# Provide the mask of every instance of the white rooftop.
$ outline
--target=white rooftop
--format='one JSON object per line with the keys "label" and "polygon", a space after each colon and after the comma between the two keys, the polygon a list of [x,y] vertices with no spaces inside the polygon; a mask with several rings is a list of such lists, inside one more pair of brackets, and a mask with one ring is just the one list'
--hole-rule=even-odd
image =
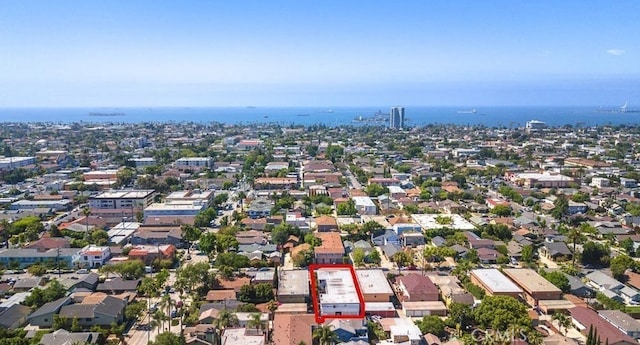
{"label": "white rooftop", "polygon": [[368,270],[356,270],[356,274],[361,290],[363,294],[387,294],[392,295],[393,291],[388,283],[384,272],[380,269],[370,269]]}
{"label": "white rooftop", "polygon": [[[462,216],[455,214],[413,214],[412,217],[416,223],[417,223],[424,229],[434,229],[449,228],[459,230],[474,230],[475,226],[466,220]],[[436,221],[438,216],[443,217],[447,217],[451,219],[451,224],[441,224]]]}
{"label": "white rooftop", "polygon": [[265,344],[265,339],[264,335],[247,335],[246,328],[226,328],[222,336],[222,343],[225,345],[261,345]]}
{"label": "white rooftop", "polygon": [[278,287],[278,296],[293,295],[309,295],[309,270],[279,270]]}
{"label": "white rooftop", "polygon": [[318,285],[325,285],[325,293],[320,293],[320,304],[346,303],[358,303],[360,302],[352,275],[349,269],[336,269],[322,268],[315,271],[317,275]]}
{"label": "white rooftop", "polygon": [[474,275],[490,289],[495,293],[522,293],[522,290],[514,283],[510,280],[497,269],[475,269],[470,272]]}
{"label": "white rooftop", "polygon": [[131,198],[135,199],[144,198],[153,193],[154,193],[154,190],[126,190],[122,191],[110,191],[99,194],[94,198],[101,199],[123,199],[127,198],[127,199]]}
{"label": "white rooftop", "polygon": [[540,181],[573,181],[573,178],[563,175],[559,174],[539,173],[520,173],[515,176],[520,179],[534,179]]}
{"label": "white rooftop", "polygon": [[370,197],[366,196],[356,196],[352,197],[353,202],[354,200],[355,205],[366,206],[375,206],[375,205]]}

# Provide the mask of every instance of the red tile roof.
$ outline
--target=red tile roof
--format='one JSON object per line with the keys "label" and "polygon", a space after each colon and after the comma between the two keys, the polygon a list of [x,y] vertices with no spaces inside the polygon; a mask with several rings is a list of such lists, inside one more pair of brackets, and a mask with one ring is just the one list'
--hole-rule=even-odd
{"label": "red tile roof", "polygon": [[632,344],[636,343],[634,339],[628,336],[611,324],[602,318],[593,310],[583,307],[577,307],[569,309],[569,311],[573,319],[586,327],[582,330],[583,334],[586,334],[592,325],[593,329],[598,331],[598,335],[603,343],[607,343],[611,345],[615,345],[623,342],[626,343]]}
{"label": "red tile roof", "polygon": [[214,301],[235,300],[236,298],[236,294],[234,290],[211,290],[207,292],[206,300],[209,301]]}
{"label": "red tile roof", "polygon": [[402,283],[410,295],[419,294],[429,294],[438,293],[438,289],[435,285],[427,276],[423,276],[415,273],[413,273],[406,275],[397,277],[397,280]]}
{"label": "red tile roof", "polygon": [[337,221],[335,218],[328,216],[324,215],[315,219],[316,225],[319,226],[336,226],[337,228]]}
{"label": "red tile roof", "polygon": [[321,245],[315,248],[315,254],[328,254],[330,253],[337,254],[337,253],[344,254],[344,248],[340,234],[335,232],[328,232],[324,233],[316,233],[315,236],[320,239],[321,239],[322,243]]}
{"label": "red tile roof", "polygon": [[296,345],[302,342],[308,344],[312,344],[313,340],[312,333],[312,326],[316,325],[315,320],[315,316],[312,314],[293,315],[295,314],[276,314],[273,323],[274,323],[273,332],[273,343],[280,345]]}

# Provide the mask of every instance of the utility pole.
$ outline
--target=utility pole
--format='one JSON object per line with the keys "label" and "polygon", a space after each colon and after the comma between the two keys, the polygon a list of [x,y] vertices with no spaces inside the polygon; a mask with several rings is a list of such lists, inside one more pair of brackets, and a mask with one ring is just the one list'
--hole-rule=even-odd
{"label": "utility pole", "polygon": [[61,272],[59,262],[60,253],[61,249],[62,248],[58,247],[56,253],[57,253],[56,258],[56,270],[57,268],[59,278],[61,278]]}

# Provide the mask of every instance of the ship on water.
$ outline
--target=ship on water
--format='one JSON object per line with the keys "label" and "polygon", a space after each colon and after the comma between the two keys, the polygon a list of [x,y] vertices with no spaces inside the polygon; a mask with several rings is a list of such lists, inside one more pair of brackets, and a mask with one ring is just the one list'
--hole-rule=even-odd
{"label": "ship on water", "polygon": [[91,112],[90,111],[89,116],[97,116],[108,117],[121,116],[125,116],[125,113],[121,112],[104,113],[102,112]]}
{"label": "ship on water", "polygon": [[467,110],[460,110],[456,112],[459,114],[477,114],[477,109],[473,108],[475,109]]}
{"label": "ship on water", "polygon": [[628,106],[628,101],[625,101],[624,105],[618,108],[608,109],[600,107],[598,110],[599,112],[616,113],[640,113],[640,109],[629,109]]}

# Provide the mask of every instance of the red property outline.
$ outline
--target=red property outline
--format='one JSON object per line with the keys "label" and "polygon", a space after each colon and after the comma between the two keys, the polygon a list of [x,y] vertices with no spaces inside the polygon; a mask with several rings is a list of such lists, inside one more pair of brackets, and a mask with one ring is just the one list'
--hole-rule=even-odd
{"label": "red property outline", "polygon": [[[356,276],[355,268],[349,264],[312,264],[309,266],[309,270],[311,285],[311,292],[314,314],[316,323],[323,324],[326,319],[361,319],[365,318],[365,307],[364,298],[360,288],[359,282]],[[318,295],[316,278],[314,271],[322,268],[335,269],[349,269],[358,297],[360,305],[359,315],[321,315],[319,305],[319,297]]]}

